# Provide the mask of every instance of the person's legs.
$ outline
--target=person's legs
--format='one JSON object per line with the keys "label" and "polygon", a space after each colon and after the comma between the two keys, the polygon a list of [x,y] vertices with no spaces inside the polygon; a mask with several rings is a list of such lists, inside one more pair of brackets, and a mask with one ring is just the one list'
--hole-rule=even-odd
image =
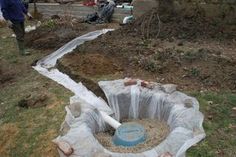
{"label": "person's legs", "polygon": [[24,26],[24,22],[13,22],[13,24],[12,28],[16,36],[17,43],[18,45],[19,53],[22,55],[27,55],[30,53],[26,52],[25,52],[24,37],[25,33]]}

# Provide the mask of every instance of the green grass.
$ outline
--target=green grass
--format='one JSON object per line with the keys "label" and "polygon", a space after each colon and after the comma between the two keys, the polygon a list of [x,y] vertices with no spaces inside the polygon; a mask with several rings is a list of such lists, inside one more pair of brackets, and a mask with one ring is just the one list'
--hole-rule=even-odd
{"label": "green grass", "polygon": [[[0,63],[5,64],[1,66],[2,71],[11,71],[14,79],[1,85],[0,96],[0,155],[5,157],[10,156],[14,157],[41,156],[44,154],[47,156],[57,156],[56,150],[51,141],[57,136],[60,128],[60,126],[64,119],[65,113],[64,107],[69,101],[69,97],[73,95],[63,87],[48,79],[38,73],[31,67],[31,63],[35,60],[41,58],[47,54],[46,53],[31,49],[32,55],[30,56],[23,57],[19,55],[16,48],[15,39],[10,37],[11,31],[4,28],[0,28],[0,51],[1,49],[0,58]],[[19,101],[34,92],[42,92],[49,96],[46,107],[34,108],[21,108],[17,105]]]}
{"label": "green grass", "polygon": [[[206,132],[206,138],[196,146],[190,149],[187,156],[194,157],[214,157],[219,156],[228,157],[232,157],[236,156],[236,128],[231,128],[232,125],[236,126],[236,113],[231,109],[236,106],[236,94],[228,92],[213,93],[213,92],[202,93],[192,92],[191,95],[197,98],[200,103],[200,111],[205,115],[204,124],[204,128]],[[214,103],[209,103],[210,100]]]}

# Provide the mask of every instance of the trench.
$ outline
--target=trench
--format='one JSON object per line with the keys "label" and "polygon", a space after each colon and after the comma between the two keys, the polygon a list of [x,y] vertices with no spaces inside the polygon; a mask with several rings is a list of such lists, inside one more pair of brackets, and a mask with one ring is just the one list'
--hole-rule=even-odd
{"label": "trench", "polygon": [[[69,42],[59,49],[51,54],[43,58],[36,63],[36,64],[37,65],[32,67],[41,74],[55,81],[71,91],[76,95],[80,97],[83,100],[89,100],[85,97],[90,97],[93,99],[89,103],[96,106],[96,108],[98,104],[98,108],[103,108],[102,112],[103,111],[104,111],[108,114],[112,112],[107,105],[105,101],[95,95],[90,91],[81,83],[77,83],[67,75],[61,72],[55,67],[57,60],[61,58],[66,54],[71,52],[78,46],[84,43],[84,42],[92,40],[96,38],[100,35],[107,33],[108,31],[112,31],[112,29],[104,29],[102,30],[94,31],[86,34],[82,36],[76,38]],[[83,82],[85,80],[86,85],[87,84],[94,84],[94,82],[90,81],[87,79],[82,78]],[[100,103],[95,105],[93,101],[93,100],[96,100]],[[96,88],[97,92],[95,93],[101,93],[98,88]]]}

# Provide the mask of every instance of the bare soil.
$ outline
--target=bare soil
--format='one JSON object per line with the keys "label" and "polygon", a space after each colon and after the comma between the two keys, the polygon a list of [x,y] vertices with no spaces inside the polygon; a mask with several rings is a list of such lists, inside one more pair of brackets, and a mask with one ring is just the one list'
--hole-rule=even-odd
{"label": "bare soil", "polygon": [[[115,31],[110,32],[80,46],[71,54],[67,55],[58,62],[62,71],[68,74],[73,74],[76,78],[80,78],[81,74],[81,68],[75,68],[72,66],[82,66],[78,61],[76,65],[68,66],[71,62],[76,63],[76,61],[81,60],[81,54],[90,54],[89,56],[100,54],[105,56],[109,59],[115,60],[117,65],[120,65],[122,75],[118,77],[129,77],[138,78],[165,83],[173,83],[178,85],[180,89],[195,90],[236,90],[236,43],[235,39],[236,29],[236,25],[231,25],[224,22],[215,25],[213,18],[209,22],[199,10],[194,10],[194,14],[183,16],[181,11],[179,14],[165,13],[158,15],[156,11],[151,11],[135,21],[134,23],[123,27]],[[99,75],[100,71],[95,70],[92,75],[96,76]],[[90,67],[83,64],[83,68]],[[162,25],[159,25],[159,16]],[[159,26],[162,28],[159,30]],[[82,81],[78,79],[76,81]],[[224,29],[220,31],[223,27]],[[107,66],[104,70],[108,68]]]}
{"label": "bare soil", "polygon": [[[73,80],[77,81],[81,81],[89,90],[93,91],[96,95],[101,96],[106,101],[106,97],[104,93],[98,85],[93,79],[94,78],[101,76],[113,75],[120,71],[120,66],[113,59],[97,53],[95,54],[80,54],[80,57],[79,57],[73,53],[67,55],[68,57],[68,61],[66,56],[65,60],[60,60],[57,64],[57,68],[61,71],[69,75]],[[74,57],[73,56],[77,58],[73,60],[70,60]]]}
{"label": "bare soil", "polygon": [[124,122],[135,122],[141,124],[145,129],[147,136],[145,142],[139,144],[133,147],[127,147],[117,146],[112,143],[112,138],[114,134],[114,131],[110,130],[106,132],[100,132],[95,135],[98,141],[107,149],[113,152],[128,153],[139,153],[144,151],[149,150],[161,143],[168,135],[170,131],[168,126],[166,123],[159,121],[156,119],[140,119],[142,120],[126,119],[128,120],[124,120]]}
{"label": "bare soil", "polygon": [[[83,75],[91,77],[96,77],[96,75],[106,75],[113,74],[122,69],[119,68],[119,64],[118,66],[113,59],[107,56],[96,53],[98,54],[80,54],[80,57],[76,60],[71,61],[68,66],[69,66],[75,70],[78,71],[80,71]],[[73,58],[73,56],[76,54],[67,55]]]}
{"label": "bare soil", "polygon": [[60,17],[58,15],[56,19],[52,19],[48,21],[44,21],[42,25],[35,30],[30,32],[26,34],[26,46],[33,48],[42,50],[49,49],[57,49],[59,48],[71,40],[77,37],[87,33],[93,31],[105,28],[107,28],[111,27],[110,25],[113,27],[117,27],[114,25],[110,24],[105,24],[93,25],[85,23],[82,22],[82,19],[77,19],[70,17]]}
{"label": "bare soil", "polygon": [[[0,129],[0,137],[2,137],[4,138],[1,138],[0,145],[0,151],[3,156],[7,156],[8,153],[9,155],[10,150],[6,148],[8,148],[12,146],[15,141],[16,139],[17,141],[17,137],[19,130],[19,129],[15,123],[9,123],[2,125]],[[2,135],[3,133],[4,135],[4,136]]]}
{"label": "bare soil", "polygon": [[173,38],[180,39],[185,39],[195,41],[198,39],[218,39],[216,40],[235,39],[236,37],[235,33],[236,31],[236,20],[232,18],[230,22],[227,18],[226,19],[227,15],[223,16],[215,17],[210,18],[205,16],[205,11],[197,6],[192,5],[187,8],[176,9],[174,8],[170,9],[162,8],[159,10],[156,8],[148,12],[138,19],[132,24],[121,30],[121,32],[132,36],[137,35],[141,36],[145,38],[154,38],[169,39]]}
{"label": "bare soil", "polygon": [[14,80],[16,73],[14,70],[7,66],[6,62],[3,61],[5,60],[0,59],[0,87],[3,87],[9,84]]}

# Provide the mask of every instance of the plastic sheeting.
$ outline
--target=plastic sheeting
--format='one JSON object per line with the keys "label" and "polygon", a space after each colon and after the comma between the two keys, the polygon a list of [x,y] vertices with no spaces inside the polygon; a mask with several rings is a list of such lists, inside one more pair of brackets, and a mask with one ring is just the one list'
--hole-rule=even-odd
{"label": "plastic sheeting", "polygon": [[[108,102],[114,113],[114,117],[118,120],[125,118],[149,118],[163,120],[169,125],[171,131],[167,138],[158,145],[150,150],[140,153],[133,154],[131,153],[119,153],[111,152],[103,147],[94,137],[94,133],[105,130],[106,126],[98,110],[91,105],[80,100],[80,98],[75,96],[71,98],[71,103],[79,102],[82,107],[82,113],[80,118],[73,118],[69,110],[67,112],[67,117],[64,121],[70,125],[70,129],[64,136],[59,136],[56,140],[68,142],[75,150],[71,157],[95,157],[99,156],[122,157],[157,157],[167,151],[177,157],[184,157],[186,150],[204,138],[205,136],[204,130],[202,126],[203,120],[203,116],[201,112],[199,112],[199,104],[196,99],[178,91],[166,92],[169,86],[167,85],[156,84],[154,89],[143,88],[140,84],[141,80],[137,85],[128,86],[124,86],[125,79],[120,80],[110,81],[103,81],[99,82],[100,87],[102,88],[106,95]],[[61,152],[60,156],[65,157]],[[71,118],[68,118],[69,114]]]}
{"label": "plastic sheeting", "polygon": [[203,116],[201,112],[199,112],[199,104],[196,99],[185,94],[175,90],[169,91],[168,89],[172,86],[173,89],[175,89],[175,85],[166,85],[156,84],[154,89],[150,89],[141,87],[140,79],[138,85],[128,86],[124,86],[124,80],[117,80],[113,81],[103,81],[99,82],[100,87],[102,88],[105,93],[108,100],[109,104],[114,112],[117,120],[129,118],[147,118],[158,119],[166,122],[170,127],[171,132],[169,136],[162,143],[151,150],[153,154],[159,155],[165,152],[169,152],[177,157],[184,156],[187,149],[198,142],[205,137],[204,130],[202,126],[203,120]]}
{"label": "plastic sheeting", "polygon": [[[0,11],[0,20],[4,20],[1,10]],[[0,7],[1,9],[1,5]]]}
{"label": "plastic sheeting", "polygon": [[76,38],[69,42],[59,49],[51,54],[43,58],[37,62],[36,66],[32,67],[36,70],[41,74],[55,81],[71,91],[78,97],[83,100],[95,106],[102,111],[106,112],[107,114],[111,114],[112,112],[104,100],[99,97],[95,95],[84,86],[83,87],[82,83],[77,83],[68,76],[65,74],[60,72],[58,69],[54,68],[55,64],[56,66],[56,61],[62,57],[66,54],[69,53],[79,45],[83,44],[85,41],[89,41],[94,39],[98,37],[100,35],[113,30],[111,29],[102,29],[104,30],[100,30],[88,33],[82,36]]}
{"label": "plastic sheeting", "polygon": [[[96,96],[84,86],[80,83],[78,84],[66,75],[54,68],[57,60],[67,53],[71,52],[75,47],[87,41],[95,39],[98,36],[111,30],[103,30],[89,33],[83,36],[77,38],[68,43],[55,52],[39,61],[33,68],[43,75],[57,82],[76,94],[70,98],[70,104],[75,103],[81,107],[81,113],[79,117],[74,117],[68,106],[66,109],[66,116],[62,126],[61,130],[65,130],[63,134],[56,138],[55,141],[64,141],[71,145],[74,151],[71,157],[144,157],[157,157],[165,152],[169,152],[177,157],[184,157],[187,149],[201,140],[205,137],[204,130],[202,126],[203,120],[203,116],[199,111],[199,105],[197,100],[173,89],[173,85],[164,85],[156,84],[154,89],[148,89],[140,86],[140,82],[136,85],[128,86],[124,86],[124,80],[106,81],[99,82],[100,87],[102,88],[108,100],[109,106],[107,104],[103,99]],[[150,150],[140,153],[135,154],[129,153],[126,154],[111,152],[103,147],[95,138],[94,133],[106,130],[106,125],[101,115],[101,112],[105,112],[108,114],[112,114],[118,120],[125,118],[154,118],[165,121],[170,127],[171,131],[167,138],[161,143]],[[59,150],[60,157],[66,157],[63,153]]]}

